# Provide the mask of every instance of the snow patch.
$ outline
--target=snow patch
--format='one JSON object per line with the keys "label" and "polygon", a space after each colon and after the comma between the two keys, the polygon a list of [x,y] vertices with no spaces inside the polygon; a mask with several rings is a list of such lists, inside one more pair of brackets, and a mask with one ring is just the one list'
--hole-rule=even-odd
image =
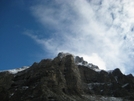
{"label": "snow patch", "polygon": [[13,93],[11,94],[10,94],[9,98],[10,98],[15,94]]}
{"label": "snow patch", "polygon": [[74,59],[74,63],[77,65],[79,65],[84,66],[93,70],[97,72],[100,72],[102,70],[97,67],[99,66],[94,65],[91,63],[89,63],[82,58],[84,57],[75,56],[69,53],[60,52],[58,55],[59,58],[60,56],[60,60],[61,59],[67,56],[68,55],[72,55]]}
{"label": "snow patch", "polygon": [[87,85],[95,85],[99,86],[100,85],[104,85],[106,83],[90,83]]}
{"label": "snow patch", "polygon": [[106,84],[104,83],[90,83],[89,82],[88,87],[91,91],[93,88],[93,86],[98,86]]}
{"label": "snow patch", "polygon": [[112,74],[114,70],[109,70],[105,72],[108,72],[106,73]]}
{"label": "snow patch", "polygon": [[97,72],[101,72],[101,69],[94,68],[93,70]]}
{"label": "snow patch", "polygon": [[117,83],[118,83],[118,77],[116,76],[114,77]]}
{"label": "snow patch", "polygon": [[29,68],[29,66],[23,66],[25,67],[15,69],[9,70],[7,70],[8,72],[12,74],[16,74],[17,73],[25,70]]}
{"label": "snow patch", "polygon": [[22,89],[25,90],[29,88],[28,86],[23,86]]}
{"label": "snow patch", "polygon": [[122,88],[123,88],[129,85],[129,83],[127,83],[123,85]]}
{"label": "snow patch", "polygon": [[97,67],[99,66],[96,66],[91,63],[89,63],[82,58],[84,57],[74,56],[74,60],[76,65],[79,65],[87,67],[97,72],[98,72],[102,71]]}
{"label": "snow patch", "polygon": [[106,97],[102,96],[100,99],[102,100],[100,101],[123,101],[123,99],[114,97]]}

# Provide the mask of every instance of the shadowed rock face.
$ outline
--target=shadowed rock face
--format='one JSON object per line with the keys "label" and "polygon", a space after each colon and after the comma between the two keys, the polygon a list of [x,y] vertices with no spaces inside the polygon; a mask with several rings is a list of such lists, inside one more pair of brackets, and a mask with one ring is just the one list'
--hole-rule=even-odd
{"label": "shadowed rock face", "polygon": [[[13,74],[9,73],[8,71],[0,73],[0,97],[1,101],[83,101],[112,101],[123,101],[134,100],[133,95],[134,97],[134,78],[131,74],[127,76],[122,74],[120,70],[116,69],[110,72],[102,71],[95,71],[94,68],[98,70],[98,67],[94,65],[89,66],[87,62],[82,59],[84,58],[76,57],[72,56],[74,55],[68,54],[59,53],[57,57],[52,60],[50,59],[46,59],[42,60],[38,63],[34,63],[31,67],[23,71]],[[83,65],[78,65],[79,61],[83,63]],[[117,98],[112,98],[115,97],[120,97],[123,99]],[[106,97],[104,99],[104,96],[108,96]]]}

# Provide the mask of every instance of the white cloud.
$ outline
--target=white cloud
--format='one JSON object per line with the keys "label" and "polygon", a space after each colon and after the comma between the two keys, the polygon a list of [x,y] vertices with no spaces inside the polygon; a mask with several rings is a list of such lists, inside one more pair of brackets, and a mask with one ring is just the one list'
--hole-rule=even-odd
{"label": "white cloud", "polygon": [[[84,56],[87,60],[89,62],[93,62],[101,68],[104,69],[109,69],[120,68],[123,72],[127,73],[131,71],[133,68],[134,64],[132,60],[133,58],[133,49],[134,35],[133,37],[134,32],[131,32],[131,30],[134,26],[134,11],[133,13],[134,5],[134,1],[130,0],[94,0],[72,0],[74,1],[68,0],[52,0],[54,1],[39,3],[31,8],[31,10],[33,14],[44,27],[50,29],[55,30],[55,34],[54,32],[51,38],[40,38],[39,35],[35,35],[31,33],[27,34],[32,38],[38,43],[41,44],[44,49],[47,50],[55,55],[60,51],[68,52],[72,53],[76,55],[80,55]],[[128,67],[130,68],[125,68]]]}

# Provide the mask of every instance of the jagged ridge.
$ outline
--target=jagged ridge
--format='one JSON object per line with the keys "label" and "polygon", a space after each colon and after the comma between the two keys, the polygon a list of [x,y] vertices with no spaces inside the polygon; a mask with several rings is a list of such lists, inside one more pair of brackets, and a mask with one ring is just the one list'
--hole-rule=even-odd
{"label": "jagged ridge", "polygon": [[[7,71],[5,72],[1,72],[0,75],[0,99],[3,101],[38,101],[83,101],[94,101],[92,100],[101,101],[113,101],[125,101],[124,99],[134,100],[133,95],[134,97],[134,78],[131,74],[126,76],[127,75],[122,74],[120,70],[116,69],[109,73],[103,70],[98,71],[94,71],[99,68],[98,67],[85,61],[84,61],[82,57],[74,56],[70,54],[59,53],[57,57],[52,60],[50,59],[46,59],[42,60],[38,63],[35,63],[31,66],[23,71],[13,74]],[[115,97],[122,97],[120,98],[113,98]],[[102,96],[97,96],[100,95]]]}

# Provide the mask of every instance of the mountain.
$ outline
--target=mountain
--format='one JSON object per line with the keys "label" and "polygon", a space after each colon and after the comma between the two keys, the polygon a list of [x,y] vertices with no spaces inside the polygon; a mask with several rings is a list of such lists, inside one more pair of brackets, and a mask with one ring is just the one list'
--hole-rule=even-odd
{"label": "mountain", "polygon": [[59,53],[58,56],[53,59],[44,59],[42,60],[38,63],[34,62],[32,66],[28,67],[24,67],[16,70],[12,70],[0,72],[0,97],[1,101],[134,101],[134,79],[133,75],[129,74],[130,75],[124,75],[118,68],[112,71],[108,71],[100,70],[99,67],[85,61],[84,61],[82,57],[76,56],[71,55],[73,54],[65,53]]}

